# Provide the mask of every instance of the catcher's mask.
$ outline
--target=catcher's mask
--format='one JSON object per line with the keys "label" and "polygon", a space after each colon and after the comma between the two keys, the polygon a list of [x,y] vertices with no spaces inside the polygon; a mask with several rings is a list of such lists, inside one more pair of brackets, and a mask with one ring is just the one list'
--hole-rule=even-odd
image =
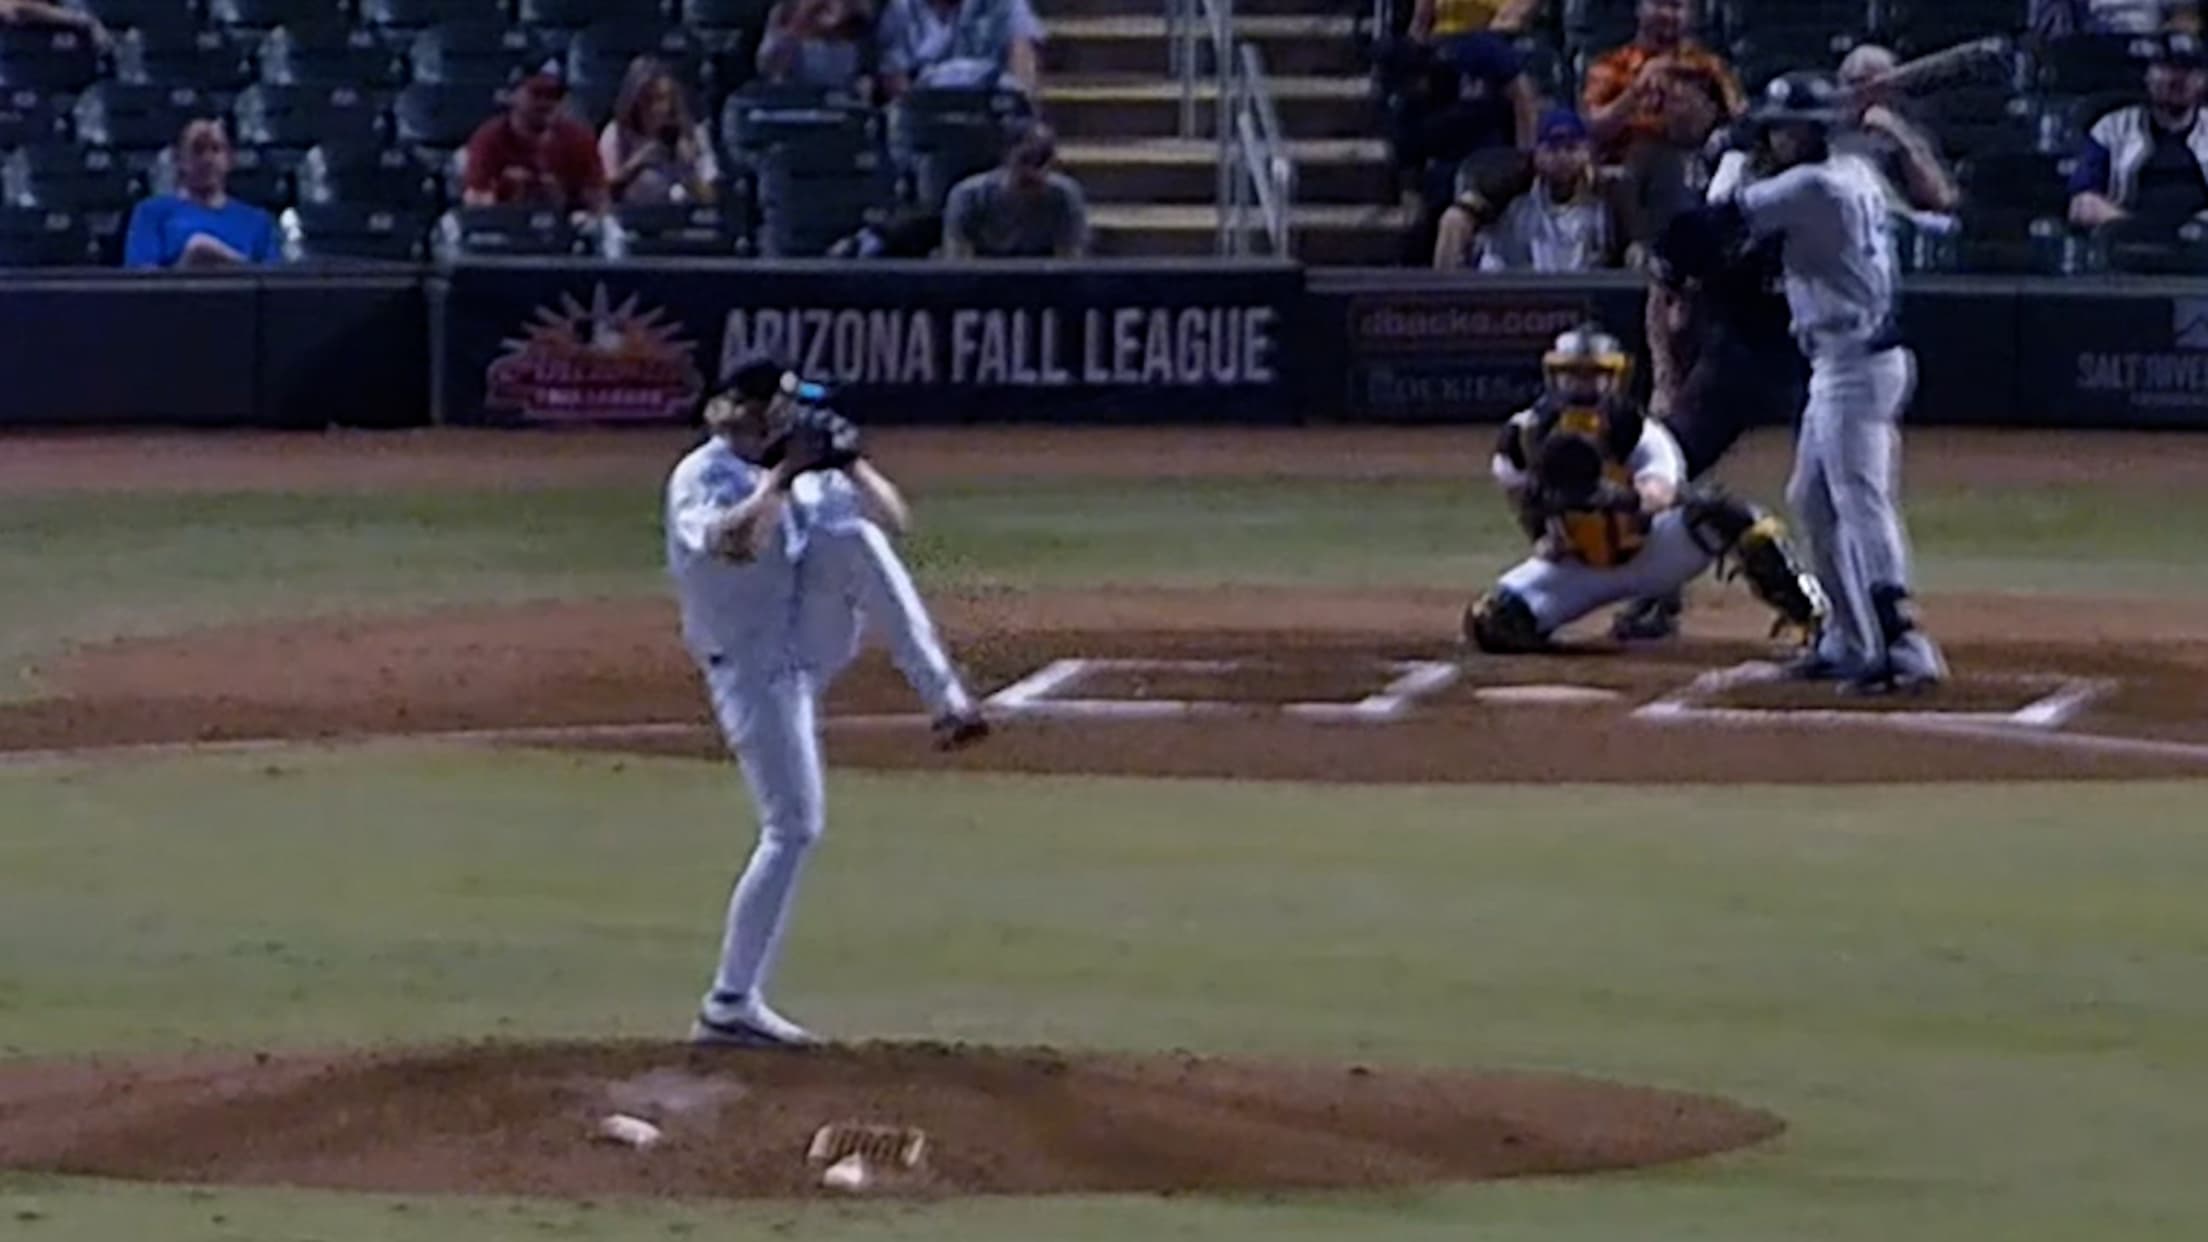
{"label": "catcher's mask", "polygon": [[1631,362],[1618,340],[1591,323],[1560,334],[1543,358],[1544,376],[1549,389],[1562,399],[1575,402],[1595,402],[1623,390],[1630,373]]}

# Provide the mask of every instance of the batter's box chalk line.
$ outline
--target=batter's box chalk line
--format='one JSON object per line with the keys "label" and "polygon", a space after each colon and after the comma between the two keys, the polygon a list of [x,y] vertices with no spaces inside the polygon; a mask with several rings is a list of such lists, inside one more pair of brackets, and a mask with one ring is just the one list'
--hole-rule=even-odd
{"label": "batter's box chalk line", "polygon": [[1701,674],[1686,686],[1634,710],[1630,718],[1650,724],[1749,727],[1800,725],[1947,736],[2075,752],[2208,762],[2208,745],[2154,739],[2065,732],[2065,728],[2091,704],[2116,689],[2116,681],[2051,674],[2006,676],[1986,679],[2046,691],[2038,698],[2010,712],[1877,710],[1801,707],[1748,708],[1710,705],[1710,700],[1732,689],[1784,681],[1783,668],[1767,662],[1753,661]]}
{"label": "batter's box chalk line", "polygon": [[[1153,720],[1243,714],[1268,705],[1241,700],[1083,698],[1070,693],[1079,681],[1096,674],[1131,673],[1230,674],[1259,666],[1257,661],[1069,657],[1057,659],[986,699],[986,709],[1002,715],[1070,719]],[[1392,678],[1362,699],[1349,701],[1292,702],[1278,706],[1283,714],[1310,721],[1369,724],[1400,720],[1418,700],[1443,689],[1457,681],[1462,672],[1455,663],[1424,660],[1383,661],[1381,668]]]}

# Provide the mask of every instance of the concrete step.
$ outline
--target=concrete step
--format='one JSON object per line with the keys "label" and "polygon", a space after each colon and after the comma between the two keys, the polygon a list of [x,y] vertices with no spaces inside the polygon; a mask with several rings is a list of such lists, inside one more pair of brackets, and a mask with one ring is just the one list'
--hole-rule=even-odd
{"label": "concrete step", "polygon": [[[1073,18],[1107,16],[1159,17],[1165,10],[1165,0],[1040,0],[1035,6],[1047,30],[1054,35],[1060,22]],[[1344,0],[1234,0],[1234,12],[1238,15],[1258,16],[1264,15],[1337,16],[1353,19],[1371,15],[1371,3],[1349,3]]]}
{"label": "concrete step", "polygon": [[[1043,113],[1063,139],[1158,137],[1179,132],[1180,84],[1157,76],[1046,77],[1041,89]],[[1370,82],[1366,77],[1278,75],[1269,78],[1281,123],[1289,136],[1296,138],[1369,138],[1380,130]],[[1197,90],[1199,133],[1209,134],[1215,89],[1204,83]]]}
{"label": "concrete step", "polygon": [[[1052,21],[1043,51],[1044,70],[1050,74],[1121,74],[1166,75],[1172,67],[1167,22],[1155,13],[1144,16],[1073,17]],[[1237,17],[1236,36],[1257,46],[1268,75],[1363,74],[1369,64],[1355,41],[1355,21],[1344,16],[1275,15]],[[1209,68],[1208,40],[1198,39],[1200,63]]]}
{"label": "concrete step", "polygon": [[[1409,211],[1401,207],[1318,205],[1295,208],[1295,256],[1316,266],[1394,265],[1402,259],[1404,237],[1412,223]],[[1116,257],[1204,257],[1216,253],[1216,212],[1210,205],[1093,205],[1089,214],[1095,254]]]}
{"label": "concrete step", "polygon": [[[1060,162],[1080,181],[1091,203],[1211,204],[1215,196],[1215,144],[1209,139],[1166,138],[1128,141],[1072,141],[1059,144]],[[1386,144],[1378,139],[1293,140],[1287,145],[1297,171],[1296,202],[1317,204],[1368,204],[1385,200],[1393,191]]]}

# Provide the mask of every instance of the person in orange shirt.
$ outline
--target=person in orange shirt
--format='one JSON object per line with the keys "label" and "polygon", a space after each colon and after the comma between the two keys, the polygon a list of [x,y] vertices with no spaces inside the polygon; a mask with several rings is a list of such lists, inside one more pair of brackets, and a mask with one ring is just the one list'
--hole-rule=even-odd
{"label": "person in orange shirt", "polygon": [[1741,117],[1747,105],[1737,78],[1723,58],[1689,38],[1691,0],[1640,0],[1635,40],[1600,57],[1586,72],[1582,110],[1602,161],[1625,165],[1637,183],[1638,212],[1632,231],[1635,242],[1648,243],[1672,215],[1693,203],[1688,174],[1696,154],[1719,126]]}

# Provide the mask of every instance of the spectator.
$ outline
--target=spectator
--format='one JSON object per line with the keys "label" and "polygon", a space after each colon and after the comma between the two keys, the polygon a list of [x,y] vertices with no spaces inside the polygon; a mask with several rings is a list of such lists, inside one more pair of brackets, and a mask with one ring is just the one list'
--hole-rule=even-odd
{"label": "spectator", "polygon": [[184,127],[176,142],[179,191],[146,199],[133,210],[125,243],[124,265],[129,268],[214,268],[275,262],[280,255],[274,218],[260,208],[227,197],[226,186],[232,163],[232,147],[220,121],[196,118]]}
{"label": "spectator", "polygon": [[1960,203],[1960,191],[1927,134],[1903,115],[1893,93],[1879,88],[1877,81],[1897,67],[1898,59],[1890,49],[1865,43],[1849,51],[1838,68],[1838,84],[1850,94],[1859,110],[1853,125],[1835,134],[1834,149],[1870,160],[1906,204],[1915,211],[1948,214]]}
{"label": "spectator", "polygon": [[1622,225],[1616,205],[1600,192],[1588,131],[1576,113],[1559,108],[1544,118],[1524,186],[1496,210],[1475,194],[1463,197],[1442,215],[1434,257],[1435,269],[1474,268],[1483,272],[1571,273],[1616,266],[1623,250]]}
{"label": "spectator", "polygon": [[1716,128],[1742,115],[1746,103],[1734,74],[1722,58],[1687,37],[1691,18],[1690,0],[1639,0],[1636,39],[1600,58],[1588,68],[1583,89],[1583,110],[1600,160],[1623,165],[1631,176],[1636,195],[1631,230],[1635,243],[1648,243],[1674,215],[1699,201],[1693,189],[1695,159]]}
{"label": "spectator", "polygon": [[2163,31],[2170,11],[2177,7],[2162,0],[2032,0],[2029,12],[2029,24],[2034,33],[2043,38],[2062,38],[2079,35],[2146,35]]}
{"label": "spectator", "polygon": [[110,47],[113,41],[110,33],[93,14],[73,10],[41,0],[0,0],[0,25],[15,26],[52,26],[78,30],[90,37],[102,48]]}
{"label": "spectator", "polygon": [[1483,32],[1514,33],[1522,30],[1541,8],[1541,0],[1415,0],[1408,32],[1414,41],[1421,43],[1440,43],[1462,35]]}
{"label": "spectator", "polygon": [[2181,225],[2208,210],[2208,118],[2201,107],[2208,85],[2198,42],[2190,36],[2172,35],[2161,40],[2146,74],[2146,103],[2116,110],[2095,122],[2076,160],[2071,180],[2070,222],[2117,242],[2174,241]]}
{"label": "spectator", "polygon": [[914,85],[950,87],[1002,86],[1032,93],[1038,81],[1038,46],[1046,35],[1028,0],[889,0],[878,29],[880,66],[886,95],[895,98]]}
{"label": "spectator", "polygon": [[1421,260],[1433,250],[1439,217],[1451,200],[1463,165],[1490,152],[1524,151],[1532,148],[1538,113],[1538,97],[1515,48],[1498,36],[1484,33],[1453,38],[1421,69],[1410,90],[1391,101],[1394,148],[1401,165],[1415,177],[1422,209],[1411,247]]}
{"label": "spectator", "polygon": [[588,127],[560,109],[567,92],[563,72],[558,61],[550,61],[518,80],[510,91],[508,111],[484,121],[467,143],[463,201],[468,206],[507,205],[555,206],[571,212],[603,213],[608,204],[607,175]]}
{"label": "spectator", "polygon": [[1036,124],[1011,145],[1001,168],[969,176],[952,188],[945,207],[943,225],[944,254],[949,258],[994,258],[1081,257],[1087,250],[1088,228],[1085,198],[1077,182],[1051,168],[1056,158],[1054,136],[1047,126]]}
{"label": "spectator", "polygon": [[637,57],[626,72],[613,117],[603,129],[597,148],[609,194],[620,204],[710,203],[716,198],[719,173],[708,131],[691,117],[686,94],[667,66],[652,57]]}
{"label": "spectator", "polygon": [[861,0],[782,0],[772,9],[756,59],[760,75],[770,82],[819,88],[826,91],[848,91],[863,97],[871,92],[866,82],[865,41],[872,21]]}

